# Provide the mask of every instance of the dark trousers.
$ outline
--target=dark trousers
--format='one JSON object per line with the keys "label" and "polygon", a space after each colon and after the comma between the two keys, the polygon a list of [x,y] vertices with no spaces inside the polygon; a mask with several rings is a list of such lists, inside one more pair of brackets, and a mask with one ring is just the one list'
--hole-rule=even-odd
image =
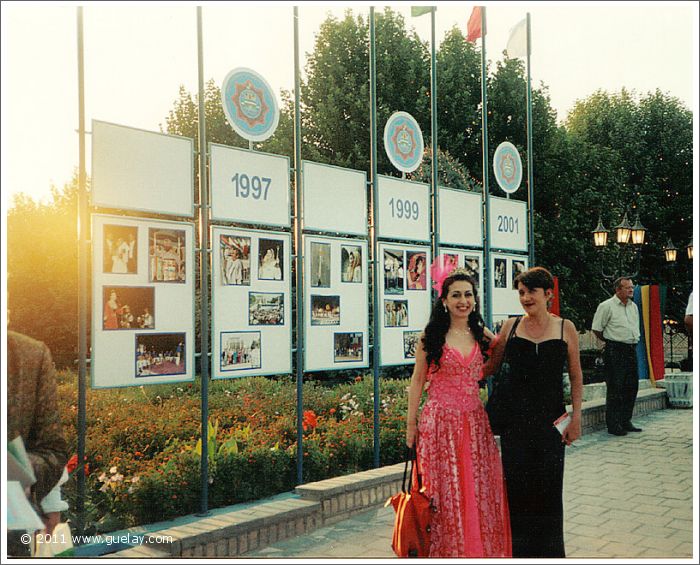
{"label": "dark trousers", "polygon": [[608,430],[616,430],[631,421],[639,385],[637,369],[636,346],[612,341],[606,342],[604,355],[606,378],[606,422]]}

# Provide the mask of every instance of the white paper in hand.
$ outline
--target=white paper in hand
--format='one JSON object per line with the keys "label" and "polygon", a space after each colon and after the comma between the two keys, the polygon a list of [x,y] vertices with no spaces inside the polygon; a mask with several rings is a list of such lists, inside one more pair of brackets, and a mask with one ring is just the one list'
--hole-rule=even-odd
{"label": "white paper in hand", "polygon": [[8,530],[26,530],[30,531],[39,530],[43,530],[45,526],[43,522],[29,502],[19,481],[7,481],[7,526]]}
{"label": "white paper in hand", "polygon": [[563,434],[564,431],[568,426],[571,420],[571,418],[569,414],[565,412],[565,413],[555,420],[553,424],[555,428],[559,431],[560,434]]}

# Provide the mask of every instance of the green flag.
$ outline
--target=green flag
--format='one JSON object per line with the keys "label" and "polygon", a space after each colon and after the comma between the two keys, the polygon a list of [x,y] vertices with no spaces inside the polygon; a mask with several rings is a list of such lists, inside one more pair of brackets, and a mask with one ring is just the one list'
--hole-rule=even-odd
{"label": "green flag", "polygon": [[411,16],[413,17],[417,17],[422,15],[427,14],[432,12],[434,8],[433,6],[412,6],[411,9]]}

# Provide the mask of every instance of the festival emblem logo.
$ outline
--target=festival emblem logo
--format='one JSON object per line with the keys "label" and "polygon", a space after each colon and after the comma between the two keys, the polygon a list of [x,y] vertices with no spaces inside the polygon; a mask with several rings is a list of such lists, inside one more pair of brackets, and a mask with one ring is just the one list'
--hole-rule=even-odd
{"label": "festival emblem logo", "polygon": [[273,134],[277,126],[279,118],[279,111],[274,93],[264,78],[252,70],[244,68],[237,68],[230,72],[224,80],[221,91],[223,109],[229,123],[238,134],[251,141],[263,141]]}
{"label": "festival emblem logo", "polygon": [[494,154],[493,161],[494,174],[499,185],[506,193],[512,193],[518,190],[522,179],[522,166],[520,156],[515,146],[509,142],[503,142],[497,148]]}
{"label": "festival emblem logo", "polygon": [[415,119],[409,114],[405,112],[396,112],[389,119],[385,127],[384,138],[385,150],[392,164],[399,170],[403,172],[411,172],[418,168],[422,159],[424,149],[422,133]]}

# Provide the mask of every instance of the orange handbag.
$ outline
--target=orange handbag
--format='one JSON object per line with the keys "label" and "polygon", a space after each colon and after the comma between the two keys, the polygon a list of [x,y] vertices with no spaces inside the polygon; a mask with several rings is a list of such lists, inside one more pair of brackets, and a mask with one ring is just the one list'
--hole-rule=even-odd
{"label": "orange handbag", "polygon": [[[412,448],[408,453],[403,477],[402,490],[387,500],[385,507],[392,504],[396,513],[392,541],[392,549],[398,557],[428,557],[430,545],[430,525],[434,509],[422,485],[421,476],[417,469],[416,450]],[[406,480],[409,461],[411,466],[408,489],[406,489]]]}

